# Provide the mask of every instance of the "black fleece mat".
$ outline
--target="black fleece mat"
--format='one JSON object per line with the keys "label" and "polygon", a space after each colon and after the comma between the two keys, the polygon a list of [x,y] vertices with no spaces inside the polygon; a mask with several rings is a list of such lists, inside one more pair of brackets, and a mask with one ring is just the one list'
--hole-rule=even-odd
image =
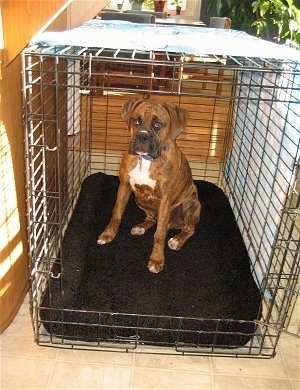
{"label": "black fleece mat", "polygon": [[[53,277],[49,279],[40,311],[42,321],[47,331],[60,337],[79,340],[97,341],[133,339],[148,344],[168,344],[216,345],[220,347],[237,347],[247,343],[255,331],[254,320],[259,318],[261,300],[259,291],[250,272],[250,261],[227,198],[220,188],[206,181],[195,181],[202,206],[201,217],[195,233],[180,251],[172,251],[166,246],[165,254],[166,260],[164,270],[158,274],[148,272],[147,264],[151,251],[155,227],[142,236],[131,236],[130,227],[144,219],[144,214],[131,198],[125,212],[118,235],[112,243],[100,246],[96,243],[98,235],[108,223],[115,200],[118,183],[118,177],[98,173],[90,176],[83,183],[79,199],[65,235],[60,255],[61,259],[52,268]],[[168,238],[172,237],[176,231],[169,231]]]}

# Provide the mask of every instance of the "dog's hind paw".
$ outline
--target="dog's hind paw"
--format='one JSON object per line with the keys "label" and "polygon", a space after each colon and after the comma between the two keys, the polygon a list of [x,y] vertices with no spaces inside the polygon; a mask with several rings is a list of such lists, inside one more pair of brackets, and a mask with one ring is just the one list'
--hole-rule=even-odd
{"label": "dog's hind paw", "polygon": [[137,225],[138,226],[134,226],[131,230],[131,234],[134,235],[143,235],[145,233],[145,229]]}
{"label": "dog's hind paw", "polygon": [[180,245],[180,242],[177,237],[173,237],[168,240],[168,247],[173,250],[178,250],[180,249],[182,245]]}
{"label": "dog's hind paw", "polygon": [[158,273],[163,269],[164,265],[164,261],[158,261],[150,260],[148,263],[148,268],[150,272],[154,273]]}

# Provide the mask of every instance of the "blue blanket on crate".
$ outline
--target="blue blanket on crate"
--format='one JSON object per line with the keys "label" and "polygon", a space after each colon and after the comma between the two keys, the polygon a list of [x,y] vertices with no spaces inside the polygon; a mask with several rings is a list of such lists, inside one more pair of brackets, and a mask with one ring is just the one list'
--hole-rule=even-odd
{"label": "blue blanket on crate", "polygon": [[174,53],[185,53],[199,56],[212,55],[222,55],[256,57],[296,60],[300,60],[300,51],[257,38],[240,31],[224,29],[207,28],[187,26],[145,24],[141,24],[117,20],[112,20],[106,21],[97,19],[93,19],[74,29],[60,32],[46,32],[38,34],[31,40],[30,46],[71,46],[97,48],[100,47],[116,49],[145,50],[166,51]]}

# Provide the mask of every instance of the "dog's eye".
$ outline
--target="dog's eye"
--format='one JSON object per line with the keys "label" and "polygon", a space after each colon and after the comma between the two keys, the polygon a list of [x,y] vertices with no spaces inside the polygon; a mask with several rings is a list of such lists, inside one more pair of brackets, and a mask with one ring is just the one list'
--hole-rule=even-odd
{"label": "dog's eye", "polygon": [[135,118],[133,118],[132,121],[131,120],[133,126],[138,126],[142,123],[141,122],[139,117]]}
{"label": "dog's eye", "polygon": [[163,127],[163,123],[161,121],[155,120],[152,122],[152,128],[157,131],[161,129]]}

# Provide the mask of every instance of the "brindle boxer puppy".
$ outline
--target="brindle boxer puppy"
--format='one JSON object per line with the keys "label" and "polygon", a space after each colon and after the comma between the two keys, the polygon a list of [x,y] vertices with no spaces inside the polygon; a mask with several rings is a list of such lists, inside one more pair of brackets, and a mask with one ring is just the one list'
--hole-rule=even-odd
{"label": "brindle boxer puppy", "polygon": [[122,110],[122,115],[131,133],[131,140],[128,150],[124,153],[119,172],[120,183],[116,201],[110,222],[98,239],[97,244],[106,244],[113,240],[117,233],[125,207],[132,191],[134,193],[137,205],[146,212],[146,220],[132,228],[131,235],[141,235],[154,225],[157,224],[152,252],[148,264],[149,270],[154,273],[160,272],[164,266],[164,251],[165,241],[168,229],[173,228],[181,230],[178,234],[168,240],[168,247],[174,250],[179,250],[184,244],[188,238],[194,234],[195,225],[199,220],[201,207],[196,188],[193,181],[190,167],[185,157],[176,144],[176,138],[185,129],[188,117],[186,110],[174,104],[142,99],[138,100],[129,100],[124,103]]}

